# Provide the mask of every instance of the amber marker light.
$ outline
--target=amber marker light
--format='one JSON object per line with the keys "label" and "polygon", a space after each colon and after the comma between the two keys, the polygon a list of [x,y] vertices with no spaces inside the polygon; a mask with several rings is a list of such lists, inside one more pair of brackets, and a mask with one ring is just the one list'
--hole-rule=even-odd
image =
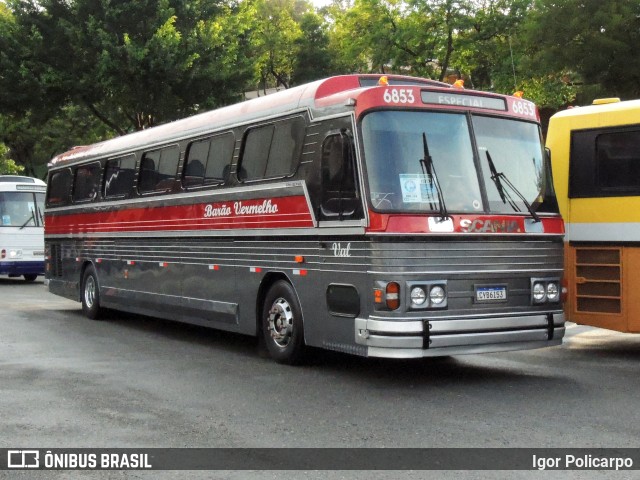
{"label": "amber marker light", "polygon": [[464,89],[464,80],[462,79],[458,79],[453,83],[453,87],[456,88],[460,89]]}
{"label": "amber marker light", "polygon": [[523,98],[524,92],[522,91],[517,91],[513,93],[513,96],[519,98]]}
{"label": "amber marker light", "polygon": [[387,86],[389,85],[388,78],[387,76],[381,76],[378,81],[378,85],[381,86]]}
{"label": "amber marker light", "polygon": [[383,291],[380,289],[374,289],[374,302],[377,304],[382,304],[383,302]]}
{"label": "amber marker light", "polygon": [[295,256],[294,259],[296,263],[304,263],[305,259],[304,260],[304,256],[298,255],[299,256]]}

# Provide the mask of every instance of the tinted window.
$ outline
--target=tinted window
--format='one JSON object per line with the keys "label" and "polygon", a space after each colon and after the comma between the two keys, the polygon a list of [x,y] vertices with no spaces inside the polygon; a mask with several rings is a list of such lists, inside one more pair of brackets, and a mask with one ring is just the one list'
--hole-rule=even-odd
{"label": "tinted window", "polygon": [[629,127],[618,127],[573,131],[571,135],[569,173],[569,198],[588,198],[618,196],[640,195],[640,126],[631,126]]}
{"label": "tinted window", "polygon": [[360,216],[361,204],[357,189],[355,163],[355,154],[352,141],[347,133],[341,133],[328,136],[324,141],[322,147],[321,173],[322,185],[322,191],[321,216],[326,219],[332,219],[355,218]]}
{"label": "tinted window", "polygon": [[596,154],[599,185],[605,189],[615,189],[640,191],[640,130],[623,132],[607,133],[596,136]]}
{"label": "tinted window", "polygon": [[151,192],[168,191],[173,187],[179,159],[179,148],[176,146],[171,146],[163,149],[145,153],[141,161],[138,188],[140,192]]}
{"label": "tinted window", "polygon": [[234,143],[234,136],[231,133],[219,136],[192,143],[189,147],[183,177],[183,186],[187,187],[208,184],[222,183],[225,179],[233,153]]}
{"label": "tinted window", "polygon": [[246,136],[244,146],[241,164],[239,170],[239,180],[252,180],[264,178],[272,178],[283,177],[291,174],[295,171],[304,138],[304,120],[301,116],[295,118],[249,130]]}
{"label": "tinted window", "polygon": [[51,175],[48,184],[48,188],[47,205],[58,206],[67,204],[69,200],[72,180],[71,171],[67,169],[56,172]]}
{"label": "tinted window", "polygon": [[106,163],[105,172],[104,197],[120,197],[127,196],[131,193],[135,174],[135,165],[136,163],[134,154],[123,158],[110,160]]}
{"label": "tinted window", "polygon": [[73,198],[74,202],[90,201],[96,198],[99,188],[101,169],[100,163],[96,163],[91,164],[78,167],[75,171],[73,194]]}

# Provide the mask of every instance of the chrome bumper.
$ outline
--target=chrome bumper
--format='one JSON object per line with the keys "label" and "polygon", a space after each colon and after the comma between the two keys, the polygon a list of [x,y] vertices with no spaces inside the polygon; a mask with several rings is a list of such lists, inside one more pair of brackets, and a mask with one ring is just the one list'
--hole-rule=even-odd
{"label": "chrome bumper", "polygon": [[468,317],[452,319],[427,319],[423,320],[407,319],[355,318],[355,339],[356,343],[367,347],[367,355],[372,357],[409,358],[480,353],[539,348],[561,344],[565,331],[565,318],[563,312],[552,312],[543,314],[493,317]]}

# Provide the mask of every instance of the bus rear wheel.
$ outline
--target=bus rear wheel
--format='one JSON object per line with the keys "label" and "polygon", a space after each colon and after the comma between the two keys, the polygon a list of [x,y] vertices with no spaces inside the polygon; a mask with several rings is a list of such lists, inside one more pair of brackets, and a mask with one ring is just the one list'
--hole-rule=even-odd
{"label": "bus rear wheel", "polygon": [[97,274],[92,264],[86,268],[83,275],[82,282],[81,295],[82,309],[85,315],[89,318],[95,320],[100,319],[101,313],[99,287]]}
{"label": "bus rear wheel", "polygon": [[305,349],[302,310],[294,289],[289,283],[283,280],[278,280],[269,289],[265,298],[262,314],[262,330],[266,346],[271,356],[276,362],[291,365],[299,364],[304,360]]}
{"label": "bus rear wheel", "polygon": [[36,280],[37,276],[37,274],[24,274],[23,276],[25,281],[28,282],[33,282]]}

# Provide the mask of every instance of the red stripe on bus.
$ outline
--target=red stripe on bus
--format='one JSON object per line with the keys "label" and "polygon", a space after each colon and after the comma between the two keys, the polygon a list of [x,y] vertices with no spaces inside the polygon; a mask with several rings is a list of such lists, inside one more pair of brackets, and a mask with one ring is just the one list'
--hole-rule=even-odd
{"label": "red stripe on bus", "polygon": [[280,198],[222,202],[202,203],[190,205],[147,208],[129,208],[118,211],[47,215],[45,225],[45,234],[65,234],[115,232],[180,231],[243,229],[295,228],[308,228],[313,226],[313,221],[305,195]]}

